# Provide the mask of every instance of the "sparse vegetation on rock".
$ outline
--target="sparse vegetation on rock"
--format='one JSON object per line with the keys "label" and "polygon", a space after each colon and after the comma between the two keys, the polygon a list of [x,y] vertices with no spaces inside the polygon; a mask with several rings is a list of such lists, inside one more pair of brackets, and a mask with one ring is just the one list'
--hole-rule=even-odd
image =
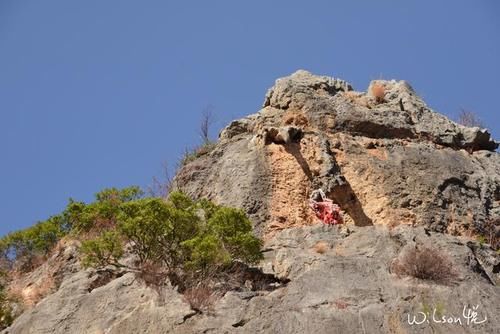
{"label": "sparse vegetation on rock", "polygon": [[216,147],[214,142],[209,141],[203,143],[191,150],[186,149],[186,150],[179,164],[181,167],[192,161],[209,153]]}
{"label": "sparse vegetation on rock", "polygon": [[425,246],[414,246],[409,248],[398,258],[393,261],[391,267],[392,272],[393,272],[400,276],[411,276],[416,278],[444,283],[450,283],[458,276],[451,261],[448,256],[441,251],[433,247],[424,245]]}
{"label": "sparse vegetation on rock", "polygon": [[327,242],[323,241],[319,241],[313,246],[313,250],[317,253],[319,254],[323,254],[327,252],[328,251],[330,247]]}
{"label": "sparse vegetation on rock", "polygon": [[485,222],[481,228],[481,234],[478,239],[481,243],[485,243],[489,244],[492,249],[496,250],[500,250],[500,217],[495,219],[490,219]]}
{"label": "sparse vegetation on rock", "polygon": [[2,330],[10,325],[13,321],[15,317],[11,303],[5,292],[5,279],[6,273],[0,269],[0,330]]}
{"label": "sparse vegetation on rock", "polygon": [[463,109],[459,113],[458,117],[457,122],[458,123],[464,126],[471,127],[479,127],[483,129],[484,125],[476,113]]}
{"label": "sparse vegetation on rock", "polygon": [[184,299],[188,302],[190,306],[194,311],[208,313],[212,311],[214,304],[218,298],[217,294],[212,288],[205,284],[200,284],[200,285],[193,287],[187,289],[184,293]]}
{"label": "sparse vegetation on rock", "polygon": [[208,105],[203,111],[200,119],[199,130],[199,135],[202,143],[191,149],[186,149],[180,161],[179,165],[181,167],[192,161],[209,153],[216,147],[216,142],[212,140],[210,134],[211,128],[215,121],[215,117],[213,111],[213,106]]}
{"label": "sparse vegetation on rock", "polygon": [[385,101],[385,88],[383,84],[378,82],[373,82],[370,87],[369,92],[375,99],[376,103],[381,103]]}

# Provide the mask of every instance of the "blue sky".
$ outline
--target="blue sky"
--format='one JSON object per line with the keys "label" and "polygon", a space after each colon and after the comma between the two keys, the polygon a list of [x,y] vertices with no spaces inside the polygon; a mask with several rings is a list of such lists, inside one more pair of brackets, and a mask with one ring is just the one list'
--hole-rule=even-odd
{"label": "blue sky", "polygon": [[287,75],[301,68],[320,74],[343,78],[352,83],[357,90],[365,90],[370,79],[407,79],[432,108],[454,118],[462,107],[476,112],[493,133],[500,140],[500,120],[498,102],[500,70],[500,2],[496,1],[234,1],[229,1],[27,0],[0,0],[0,235],[32,224],[62,210],[70,197],[88,202],[98,190],[109,186],[148,185],[152,177],[161,173],[161,163],[175,164],[186,147],[192,147],[199,141],[197,129],[202,110],[211,104],[218,120],[214,134],[229,121],[257,111],[267,90],[276,78]]}

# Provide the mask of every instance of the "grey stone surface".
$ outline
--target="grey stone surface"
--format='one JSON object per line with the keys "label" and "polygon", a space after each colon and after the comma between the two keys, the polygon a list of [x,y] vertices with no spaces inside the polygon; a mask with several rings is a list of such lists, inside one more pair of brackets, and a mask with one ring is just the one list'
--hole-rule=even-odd
{"label": "grey stone surface", "polygon": [[[426,231],[422,228],[403,226],[390,230],[385,227],[353,227],[349,229],[316,225],[283,230],[265,244],[265,259],[261,264],[263,270],[289,280],[288,284],[273,291],[229,292],[216,302],[213,312],[209,314],[195,314],[173,288],[165,288],[160,299],[155,290],[148,288],[129,273],[89,292],[88,288],[92,280],[89,271],[80,271],[66,277],[58,291],[44,299],[32,309],[24,313],[5,333],[398,333],[495,333],[500,324],[496,316],[500,314],[499,291],[475,266],[476,257],[465,241],[455,237]],[[414,244],[431,245],[451,258],[458,275],[450,285],[444,285],[408,277],[398,277],[390,271],[390,264],[405,246]],[[478,320],[489,319],[485,323],[467,326],[462,316],[463,325],[430,322],[419,325],[408,325],[408,318],[423,310],[437,308],[442,315],[461,317],[464,305],[479,305]],[[321,253],[315,250],[315,245],[320,242],[326,245]]]}
{"label": "grey stone surface", "polygon": [[[341,80],[313,75],[305,71],[298,71],[290,76],[277,80],[275,86],[269,90],[264,107],[260,112],[230,124],[221,134],[221,140],[214,152],[180,168],[175,184],[193,197],[208,197],[223,204],[242,207],[249,213],[258,233],[262,234],[269,222],[273,220],[273,189],[278,188],[273,178],[279,169],[270,158],[269,143],[279,144],[298,161],[296,168],[303,169],[308,184],[286,185],[291,189],[301,187],[309,192],[320,186],[344,208],[357,225],[409,223],[428,226],[437,231],[461,234],[480,231],[486,221],[498,219],[500,211],[500,156],[493,150],[498,146],[485,129],[464,127],[431,110],[405,81],[376,81],[385,87],[385,103],[357,103],[371,94],[356,93],[353,101],[348,97],[353,87]],[[276,132],[273,138],[280,137],[279,132],[291,125],[303,133],[298,143],[290,141],[267,140],[271,131]],[[305,120],[299,124],[289,121],[298,114]],[[307,149],[315,157],[316,161],[307,157]],[[314,174],[314,166],[318,164],[318,172]]]}
{"label": "grey stone surface", "polygon": [[265,97],[263,107],[269,106],[280,109],[286,109],[292,106],[291,104],[303,103],[312,93],[317,93],[319,92],[328,96],[333,96],[340,91],[348,91],[352,90],[352,86],[343,80],[331,78],[326,76],[315,76],[308,72],[303,70],[300,70],[288,77],[278,79],[273,87],[269,89]]}

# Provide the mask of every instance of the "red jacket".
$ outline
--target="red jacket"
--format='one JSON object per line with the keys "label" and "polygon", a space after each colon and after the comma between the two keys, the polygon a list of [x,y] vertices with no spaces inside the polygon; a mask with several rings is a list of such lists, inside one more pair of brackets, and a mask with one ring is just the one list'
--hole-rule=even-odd
{"label": "red jacket", "polygon": [[343,219],[341,215],[339,206],[335,204],[329,199],[325,199],[322,201],[318,201],[310,200],[310,207],[314,210],[317,217],[324,223],[328,225],[332,225],[343,224]]}

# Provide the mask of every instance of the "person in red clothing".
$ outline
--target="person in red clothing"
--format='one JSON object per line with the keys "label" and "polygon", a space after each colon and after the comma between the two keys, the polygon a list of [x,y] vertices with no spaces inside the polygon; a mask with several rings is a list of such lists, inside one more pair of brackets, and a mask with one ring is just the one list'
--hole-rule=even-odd
{"label": "person in red clothing", "polygon": [[328,199],[324,193],[321,189],[312,192],[309,204],[311,208],[315,213],[317,218],[319,218],[324,224],[331,225],[336,225],[343,224],[343,219],[338,205],[334,204],[332,200]]}

